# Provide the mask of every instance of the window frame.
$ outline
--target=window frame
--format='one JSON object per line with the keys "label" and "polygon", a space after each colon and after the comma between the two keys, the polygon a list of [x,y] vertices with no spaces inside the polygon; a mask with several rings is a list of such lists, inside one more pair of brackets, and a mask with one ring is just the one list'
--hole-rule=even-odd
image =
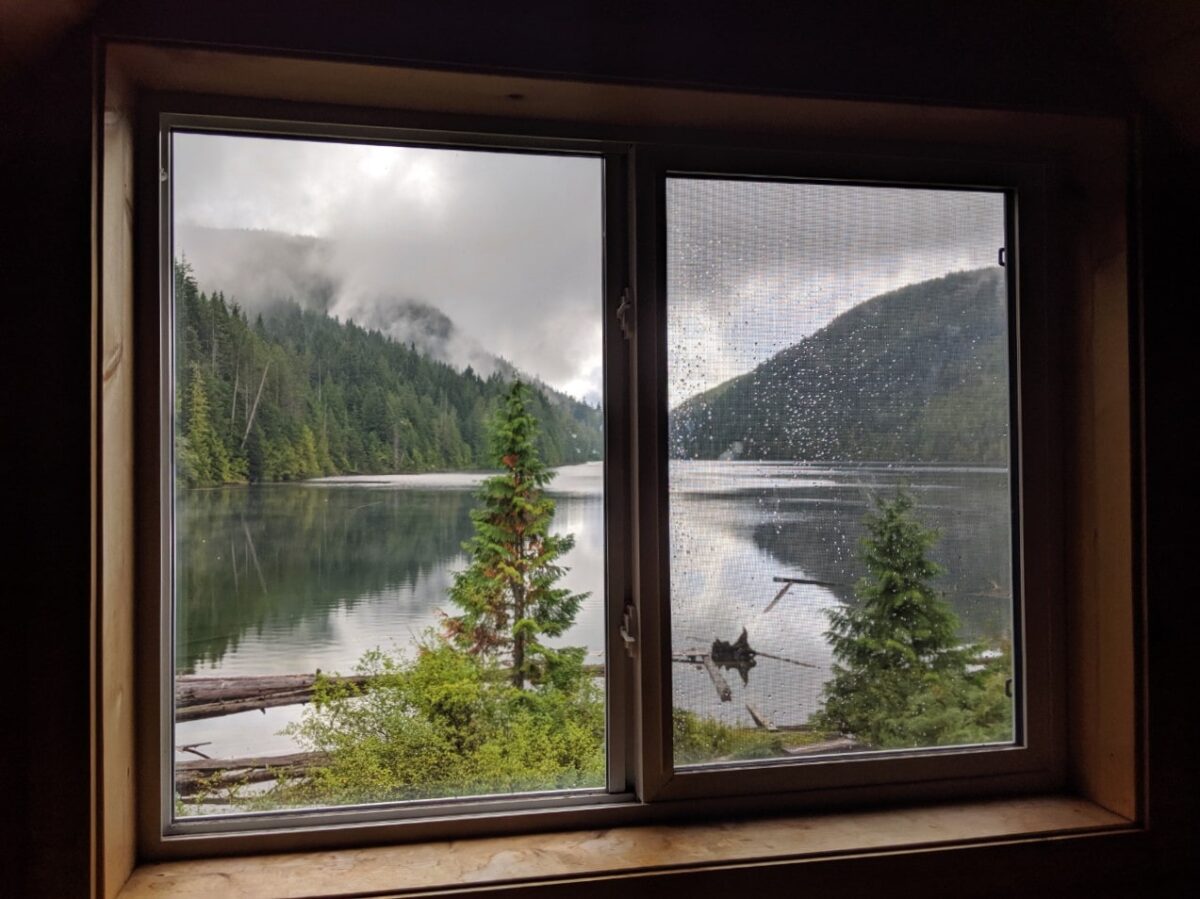
{"label": "window frame", "polygon": [[[154,748],[171,727],[173,690],[145,685],[167,663],[161,642],[170,642],[147,609],[162,601],[165,566],[145,550],[159,547],[166,497],[152,499],[153,519],[140,514],[139,692],[159,697],[139,717],[139,828],[144,847],[153,856],[184,856],[279,846],[300,847],[597,825],[752,808],[807,809],[885,800],[989,795],[1059,788],[1064,784],[1063,662],[1051,649],[1063,645],[1062,565],[1051,546],[1065,534],[1060,499],[1062,430],[1052,424],[1062,376],[1050,347],[1059,339],[1044,304],[1045,161],[995,162],[990,150],[913,143],[807,142],[802,149],[750,149],[744,136],[701,134],[685,143],[665,143],[663,133],[569,124],[323,107],[315,109],[279,101],[152,94],[142,98],[138,177],[140,292],[155,295],[162,289],[161,253],[145,253],[171,213],[158,199],[164,183],[147,161],[161,151],[160,121],[234,123],[241,134],[256,120],[264,132],[343,139],[373,134],[377,140],[417,139],[424,144],[599,153],[605,157],[605,223],[622,222],[616,240],[606,227],[604,342],[608,648],[610,680],[625,678],[639,687],[609,725],[620,753],[610,752],[609,793],[564,796],[548,803],[515,797],[449,802],[440,800],[230,818],[170,829],[170,767]],[[665,275],[660,176],[668,170],[747,170],[773,177],[939,186],[974,183],[1021,193],[1021,243],[1010,287],[1020,298],[1011,353],[1019,361],[1017,402],[1024,441],[1013,478],[1021,477],[1022,535],[1014,535],[1026,580],[1036,577],[1046,601],[1021,617],[1040,634],[1024,646],[1025,685],[1044,684],[1025,719],[1031,747],[914,750],[849,761],[839,757],[675,773],[670,763],[670,660],[661,638],[669,632],[665,555],[666,528]],[[166,371],[157,302],[137,303],[141,370]],[[139,458],[145,461],[147,443],[159,442],[154,484],[170,460],[161,446],[162,408],[145,400],[146,375],[139,374]],[[621,613],[628,602],[637,610],[638,647],[631,662],[620,648]],[[631,340],[623,338],[615,313],[627,284],[636,302]],[[1042,551],[1029,553],[1030,536],[1041,541]]]}
{"label": "window frame", "polygon": [[[307,120],[289,115],[226,115],[191,111],[192,101],[172,98],[147,116],[154,124],[154,148],[144,134],[143,151],[157,159],[158,186],[153,205],[157,231],[153,242],[157,285],[154,302],[139,304],[140,329],[156,328],[158,337],[153,359],[142,359],[158,373],[153,422],[146,414],[143,434],[155,427],[157,501],[155,583],[157,602],[143,602],[142,628],[158,639],[141,643],[143,669],[157,673],[157,702],[144,713],[140,730],[156,733],[156,743],[141,742],[145,784],[152,775],[157,798],[154,816],[163,844],[201,837],[278,830],[316,829],[452,818],[486,819],[492,816],[617,804],[635,799],[630,783],[631,717],[628,704],[606,701],[606,785],[596,788],[404,801],[362,805],[176,818],[174,814],[174,647],[175,643],[174,498],[174,343],[172,162],[171,138],[174,133],[207,133],[324,141],[596,158],[602,166],[601,229],[606,248],[602,262],[602,337],[606,362],[604,378],[605,486],[604,492],[605,594],[627,590],[628,529],[614,523],[628,519],[625,462],[628,456],[621,410],[610,411],[609,396],[627,393],[623,380],[626,364],[607,364],[610,352],[623,358],[628,350],[613,337],[624,277],[624,144],[585,138],[547,138],[492,132]],[[605,621],[606,657],[620,643],[621,607],[606,601]],[[606,675],[608,693],[627,692],[629,660],[619,656]]]}
{"label": "window frame", "polygon": [[[1063,522],[1058,493],[1061,438],[1050,416],[1058,378],[1043,288],[1045,175],[1042,165],[955,156],[891,155],[660,145],[642,154],[638,173],[637,225],[642,266],[638,272],[639,330],[654,336],[637,347],[639,430],[654,435],[637,447],[640,485],[655,498],[654,514],[643,511],[639,547],[641,620],[646,645],[660,652],[644,681],[643,733],[654,733],[658,748],[645,759],[640,795],[647,800],[694,800],[717,796],[781,793],[821,796],[838,789],[960,781],[985,790],[1050,789],[1063,783],[1064,697],[1061,660],[1061,565],[1051,549]],[[1009,347],[1011,477],[1015,600],[1013,609],[1016,724],[1013,744],[913,749],[677,768],[672,764],[671,725],[672,700],[670,647],[669,494],[667,430],[667,367],[668,363],[665,183],[673,175],[752,180],[971,190],[999,190],[1005,192]]]}

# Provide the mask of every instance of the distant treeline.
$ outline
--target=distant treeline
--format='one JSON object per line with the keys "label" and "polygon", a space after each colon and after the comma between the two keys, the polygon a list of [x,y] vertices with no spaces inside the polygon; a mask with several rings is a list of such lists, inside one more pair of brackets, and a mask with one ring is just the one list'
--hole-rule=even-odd
{"label": "distant treeline", "polygon": [[[176,418],[178,479],[188,486],[300,479],[335,474],[367,474],[489,468],[487,425],[511,376],[497,371],[484,379],[470,368],[461,372],[379,332],[302,309],[294,303],[280,303],[249,321],[245,311],[220,293],[204,294],[186,263],[175,264],[176,315]],[[534,406],[540,425],[540,451],[550,466],[600,459],[603,445],[600,411],[535,383]]]}

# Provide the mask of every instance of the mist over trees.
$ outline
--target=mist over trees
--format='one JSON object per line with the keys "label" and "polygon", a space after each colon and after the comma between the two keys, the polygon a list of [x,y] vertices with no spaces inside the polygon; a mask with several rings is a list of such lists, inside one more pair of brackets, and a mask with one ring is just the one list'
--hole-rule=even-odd
{"label": "mist over trees", "polygon": [[[484,468],[489,458],[487,423],[498,407],[513,375],[499,370],[484,379],[469,367],[462,372],[421,352],[417,347],[289,303],[279,303],[250,319],[243,309],[220,293],[204,294],[186,263],[175,264],[177,382],[176,403],[178,478],[186,486],[210,486],[225,483],[293,480],[339,474],[372,474]],[[537,450],[549,466],[600,459],[603,443],[600,411],[541,385],[531,390],[530,408],[541,424]]]}

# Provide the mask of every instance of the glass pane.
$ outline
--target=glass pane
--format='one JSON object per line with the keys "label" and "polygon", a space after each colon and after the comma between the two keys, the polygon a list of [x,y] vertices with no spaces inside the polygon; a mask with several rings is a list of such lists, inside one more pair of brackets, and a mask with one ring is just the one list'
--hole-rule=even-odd
{"label": "glass pane", "polygon": [[1007,742],[1014,739],[1012,520],[1009,444],[1009,353],[1005,270],[996,263],[1006,235],[1003,193],[672,177],[667,180],[670,573],[675,765],[690,765],[859,751]]}
{"label": "glass pane", "polygon": [[472,795],[605,787],[604,564],[601,380],[602,161],[594,158],[341,143],[175,132],[173,138],[174,392],[174,656],[176,814],[182,816]]}

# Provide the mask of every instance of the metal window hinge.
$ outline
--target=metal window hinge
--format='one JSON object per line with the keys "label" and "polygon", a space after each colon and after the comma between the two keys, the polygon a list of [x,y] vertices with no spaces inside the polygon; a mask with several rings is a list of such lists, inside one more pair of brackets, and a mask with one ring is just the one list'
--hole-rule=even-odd
{"label": "metal window hinge", "polygon": [[622,614],[619,634],[623,642],[627,654],[632,658],[636,656],[637,635],[637,612],[633,603],[630,601],[625,604]]}
{"label": "metal window hinge", "polygon": [[633,293],[630,287],[625,287],[622,292],[621,301],[617,308],[616,313],[622,332],[626,340],[631,340],[634,327],[634,304]]}

